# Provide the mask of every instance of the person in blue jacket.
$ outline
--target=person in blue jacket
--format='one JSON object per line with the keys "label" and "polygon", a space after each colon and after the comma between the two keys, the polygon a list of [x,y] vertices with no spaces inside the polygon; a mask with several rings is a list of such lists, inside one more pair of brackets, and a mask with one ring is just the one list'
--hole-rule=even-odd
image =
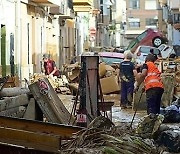
{"label": "person in blue jacket", "polygon": [[[121,99],[120,104],[121,108],[127,108],[128,105],[131,105],[133,96],[134,88],[135,77],[137,73],[136,69],[133,62],[131,62],[132,58],[133,58],[133,54],[128,50],[124,52],[124,59],[120,64],[120,73],[119,77],[120,75],[121,87]],[[128,100],[129,96],[128,98],[129,95],[131,99]]]}

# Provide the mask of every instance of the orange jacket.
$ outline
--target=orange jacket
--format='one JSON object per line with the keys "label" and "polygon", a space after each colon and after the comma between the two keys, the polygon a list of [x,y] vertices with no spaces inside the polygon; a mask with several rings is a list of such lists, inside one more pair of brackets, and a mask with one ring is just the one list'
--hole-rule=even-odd
{"label": "orange jacket", "polygon": [[153,62],[146,62],[147,66],[148,66],[147,75],[145,78],[144,82],[145,84],[145,90],[147,90],[151,88],[158,87],[163,88],[163,83],[162,83],[160,75],[162,74],[160,72]]}

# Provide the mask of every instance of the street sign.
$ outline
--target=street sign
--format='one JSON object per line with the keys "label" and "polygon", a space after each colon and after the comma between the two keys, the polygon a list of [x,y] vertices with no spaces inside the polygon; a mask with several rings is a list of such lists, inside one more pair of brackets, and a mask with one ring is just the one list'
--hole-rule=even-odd
{"label": "street sign", "polygon": [[95,35],[96,33],[96,28],[93,28],[93,27],[89,29],[90,33],[90,35]]}

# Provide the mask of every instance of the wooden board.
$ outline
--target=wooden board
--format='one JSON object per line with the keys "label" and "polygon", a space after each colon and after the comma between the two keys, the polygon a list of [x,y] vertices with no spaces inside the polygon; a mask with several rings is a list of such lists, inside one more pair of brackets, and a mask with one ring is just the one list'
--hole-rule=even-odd
{"label": "wooden board", "polygon": [[81,127],[73,126],[58,124],[48,123],[37,121],[21,119],[16,118],[12,118],[8,117],[0,116],[0,127],[4,127],[14,129],[26,131],[32,132],[39,133],[51,134],[55,136],[60,136],[62,140],[63,139],[69,139],[75,133],[83,129]]}
{"label": "wooden board", "polygon": [[14,129],[4,128],[0,127],[0,142],[6,143],[8,144],[12,144],[20,146],[24,146],[26,147],[35,149],[40,150],[51,152],[58,152],[60,148],[60,138],[58,137],[45,134],[42,134],[24,131]]}
{"label": "wooden board", "polygon": [[[47,78],[43,78],[38,81],[33,83],[34,84],[29,85],[29,88],[30,90],[37,102],[42,111],[49,122],[58,123],[67,124],[69,123],[70,115],[70,114],[63,104],[59,97],[57,95],[55,91],[52,87],[50,83]],[[75,121],[73,120],[75,119],[71,118],[71,124]]]}
{"label": "wooden board", "polygon": [[162,98],[161,104],[163,107],[167,107],[167,106],[171,105],[173,98],[175,83],[175,74],[173,73],[163,73],[162,75],[162,79],[164,87],[164,92]]}

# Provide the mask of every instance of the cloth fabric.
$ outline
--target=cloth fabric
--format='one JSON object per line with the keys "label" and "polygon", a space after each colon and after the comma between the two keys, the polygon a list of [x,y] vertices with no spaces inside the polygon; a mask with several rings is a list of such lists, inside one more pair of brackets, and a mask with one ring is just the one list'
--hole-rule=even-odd
{"label": "cloth fabric", "polygon": [[[45,75],[49,75],[54,69],[55,66],[56,68],[56,65],[54,61],[49,59],[47,62],[44,62],[45,74]],[[60,76],[60,73],[58,69],[53,75],[54,76]]]}
{"label": "cloth fabric", "polygon": [[121,84],[121,105],[129,105],[127,104],[132,102],[129,102],[128,98],[128,94],[130,97],[133,97],[134,85],[134,81],[128,82],[122,81]]}
{"label": "cloth fabric", "polygon": [[163,88],[163,83],[162,83],[160,75],[162,74],[160,72],[153,62],[147,62],[145,63],[147,64],[143,65],[143,69],[147,69],[147,75],[144,81],[145,85],[145,90],[147,90],[151,88],[158,87]]}
{"label": "cloth fabric", "polygon": [[154,113],[152,114],[159,114],[160,112],[160,108],[161,98],[164,91],[164,89],[160,87],[155,87],[148,89],[146,92],[147,109],[147,111],[148,114]]}

